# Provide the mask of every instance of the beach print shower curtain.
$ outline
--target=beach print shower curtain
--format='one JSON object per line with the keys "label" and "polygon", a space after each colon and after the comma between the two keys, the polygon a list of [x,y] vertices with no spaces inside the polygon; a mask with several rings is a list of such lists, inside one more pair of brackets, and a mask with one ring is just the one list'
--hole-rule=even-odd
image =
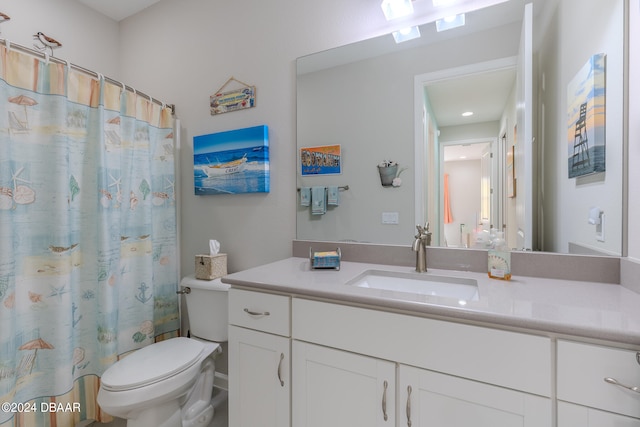
{"label": "beach print shower curtain", "polygon": [[121,87],[52,62],[46,62],[1,46],[0,51],[0,327],[0,403],[7,402],[0,412],[0,426],[67,427],[86,419],[110,420],[95,404],[101,374],[124,354],[176,333],[179,328],[177,289],[178,284],[173,126],[171,111]]}

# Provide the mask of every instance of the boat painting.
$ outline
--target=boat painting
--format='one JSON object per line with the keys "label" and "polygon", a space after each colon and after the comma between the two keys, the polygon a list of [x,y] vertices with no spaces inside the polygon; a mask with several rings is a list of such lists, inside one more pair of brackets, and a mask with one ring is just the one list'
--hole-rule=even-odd
{"label": "boat painting", "polygon": [[268,128],[265,124],[253,127],[199,136],[194,137],[194,189],[196,195],[225,194],[234,194],[260,192],[269,192],[269,167]]}
{"label": "boat painting", "polygon": [[247,158],[245,153],[241,159],[239,159],[224,163],[211,165],[206,165],[201,168],[209,178],[217,176],[226,175],[240,172],[244,170],[246,165]]}

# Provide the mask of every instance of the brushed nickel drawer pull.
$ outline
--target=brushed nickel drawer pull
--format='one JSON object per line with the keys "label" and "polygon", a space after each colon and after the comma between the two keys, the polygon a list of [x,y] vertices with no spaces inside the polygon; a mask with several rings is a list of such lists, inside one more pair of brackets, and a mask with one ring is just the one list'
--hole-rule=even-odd
{"label": "brushed nickel drawer pull", "polygon": [[619,382],[615,379],[613,378],[608,377],[604,378],[605,383],[606,382],[629,390],[638,393],[640,393],[640,387],[634,386],[630,386],[623,384]]}
{"label": "brushed nickel drawer pull", "polygon": [[285,354],[281,353],[277,371],[277,376],[281,386],[284,387],[285,384],[282,378],[281,374],[281,370],[284,357],[284,355]]}
{"label": "brushed nickel drawer pull", "polygon": [[406,410],[407,420],[407,426],[410,427],[412,426],[411,415],[411,399],[412,387],[409,385],[407,388],[407,393],[408,391]]}
{"label": "brushed nickel drawer pull", "polygon": [[255,316],[269,316],[270,314],[271,313],[267,311],[261,312],[250,311],[248,308],[244,308],[244,312],[245,312],[250,315]]}
{"label": "brushed nickel drawer pull", "polygon": [[383,384],[384,387],[382,401],[382,405],[383,417],[384,421],[388,421],[387,408],[387,394],[388,382],[385,380]]}

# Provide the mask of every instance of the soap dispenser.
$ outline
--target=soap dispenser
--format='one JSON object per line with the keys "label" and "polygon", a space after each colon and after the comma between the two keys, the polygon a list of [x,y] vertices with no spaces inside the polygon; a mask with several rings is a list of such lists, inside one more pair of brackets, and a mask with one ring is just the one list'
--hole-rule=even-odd
{"label": "soap dispenser", "polygon": [[493,242],[492,248],[488,250],[488,276],[491,278],[503,280],[511,280],[510,261],[510,252],[505,240],[504,239],[504,232],[497,232],[495,240]]}

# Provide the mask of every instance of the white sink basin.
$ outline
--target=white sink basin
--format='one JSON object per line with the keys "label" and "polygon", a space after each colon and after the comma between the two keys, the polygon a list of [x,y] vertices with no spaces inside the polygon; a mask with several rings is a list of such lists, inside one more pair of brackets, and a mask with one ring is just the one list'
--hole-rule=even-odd
{"label": "white sink basin", "polygon": [[422,273],[398,272],[378,270],[368,270],[345,284],[362,288],[367,288],[422,295],[453,298],[463,301],[478,300],[478,292],[477,281],[474,279],[433,275]]}

